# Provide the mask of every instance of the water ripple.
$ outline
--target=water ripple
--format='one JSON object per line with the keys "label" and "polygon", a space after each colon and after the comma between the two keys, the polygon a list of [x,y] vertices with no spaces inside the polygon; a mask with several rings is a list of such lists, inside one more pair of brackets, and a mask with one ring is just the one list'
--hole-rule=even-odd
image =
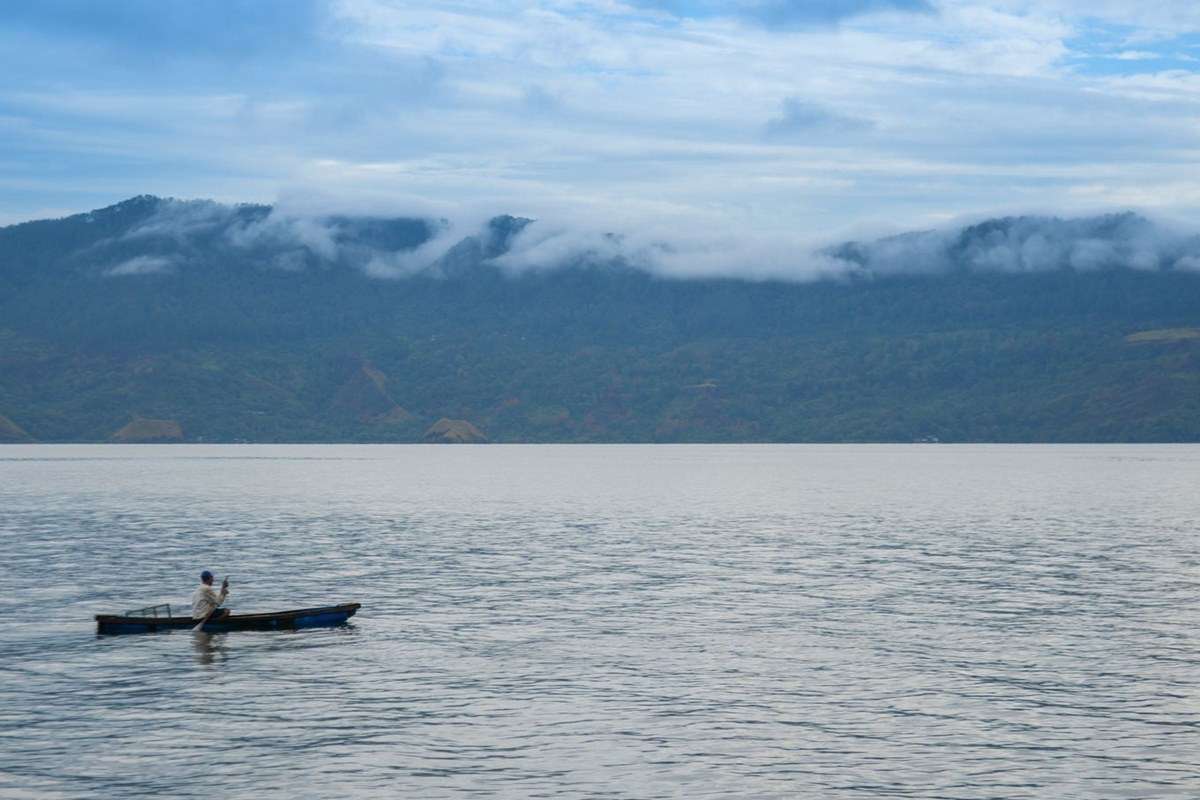
{"label": "water ripple", "polygon": [[[1194,798],[1200,796],[1200,561],[1195,552],[1200,447],[190,447],[10,447],[0,459],[0,529],[7,555],[0,582],[0,796],[563,798]],[[160,602],[184,607],[195,573],[205,567],[233,575],[235,610],[258,610],[356,600],[365,606],[348,627],[297,632],[95,637],[90,615]]]}

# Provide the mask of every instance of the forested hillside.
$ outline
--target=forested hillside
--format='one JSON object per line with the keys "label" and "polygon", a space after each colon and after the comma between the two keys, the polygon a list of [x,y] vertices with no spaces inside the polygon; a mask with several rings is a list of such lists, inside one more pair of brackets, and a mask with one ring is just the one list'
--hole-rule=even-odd
{"label": "forested hillside", "polygon": [[[1110,246],[1104,263],[1049,263],[1038,269],[977,269],[962,235],[944,248],[945,264],[929,270],[872,270],[886,243],[846,245],[832,254],[855,268],[814,282],[665,278],[625,259],[577,257],[556,269],[514,270],[501,258],[530,221],[502,216],[426,263],[409,257],[438,234],[438,221],[343,217],[281,221],[268,206],[224,206],[140,197],[94,213],[0,228],[0,441],[418,441],[439,418],[470,421],[493,441],[1200,441],[1200,274],[1188,269],[1191,241],[1161,263],[1114,263],[1134,258]],[[1137,218],[1113,217],[1106,223],[1127,229]],[[995,221],[987,235],[1021,223]]]}

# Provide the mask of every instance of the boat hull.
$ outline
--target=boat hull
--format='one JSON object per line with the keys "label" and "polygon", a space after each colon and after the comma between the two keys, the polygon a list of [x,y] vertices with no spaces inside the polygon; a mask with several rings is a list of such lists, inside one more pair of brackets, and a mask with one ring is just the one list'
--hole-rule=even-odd
{"label": "boat hull", "polygon": [[[201,631],[209,633],[249,630],[289,630],[316,627],[329,627],[343,624],[361,608],[359,602],[340,605],[255,614],[232,614],[205,623]],[[190,617],[132,617],[117,615],[96,615],[97,633],[103,635],[149,633],[176,630],[190,630],[198,623]]]}

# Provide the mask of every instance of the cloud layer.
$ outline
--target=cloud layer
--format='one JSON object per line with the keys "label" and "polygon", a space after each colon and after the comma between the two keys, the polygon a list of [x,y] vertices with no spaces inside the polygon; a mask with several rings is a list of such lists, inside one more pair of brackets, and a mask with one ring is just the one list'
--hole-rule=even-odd
{"label": "cloud layer", "polygon": [[826,249],[823,253],[854,268],[876,275],[919,272],[940,273],[956,271],[1017,273],[1062,270],[1088,271],[1110,269],[1163,270],[1194,270],[1200,249],[1200,237],[1185,234],[1131,213],[1074,219],[1046,217],[1014,217],[990,220],[963,228],[905,234],[865,243],[853,242]]}
{"label": "cloud layer", "polygon": [[100,265],[103,275],[122,278],[241,264],[244,269],[270,269],[292,272],[335,268],[352,269],[376,279],[402,279],[418,275],[449,279],[488,266],[512,274],[587,267],[637,269],[668,278],[737,278],[799,280],[964,272],[1015,273],[1117,269],[1194,271],[1200,267],[1200,237],[1131,213],[1067,219],[1029,216],[1002,218],[880,238],[819,246],[795,238],[749,235],[734,228],[699,232],[650,227],[617,232],[507,216],[481,221],[313,213],[254,205],[230,206],[210,201],[134,200],[151,204],[153,210],[126,232],[79,252],[82,262]]}
{"label": "cloud layer", "polygon": [[1200,185],[1190,177],[1200,143],[1200,8],[1191,2],[1140,3],[1070,0],[740,0],[728,4],[699,0],[548,0],[544,2],[384,0],[216,3],[124,1],[98,6],[81,0],[55,0],[14,9],[0,24],[0,223],[95,207],[141,192],[267,202],[319,193],[345,203],[426,209],[435,217],[482,220],[499,212],[562,221],[563,230],[649,231],[737,229],[753,235],[743,247],[768,260],[783,242],[804,242],[864,226],[897,230],[931,227],[965,216],[1031,212],[1081,214],[1129,207],[1182,217],[1200,212]]}

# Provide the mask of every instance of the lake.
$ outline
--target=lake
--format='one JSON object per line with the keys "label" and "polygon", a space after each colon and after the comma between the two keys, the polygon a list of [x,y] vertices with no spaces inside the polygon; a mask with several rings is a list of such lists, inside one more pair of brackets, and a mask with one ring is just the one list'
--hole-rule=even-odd
{"label": "lake", "polygon": [[[1190,446],[28,446],[0,447],[0,796],[6,797],[823,798],[1200,798],[1200,491],[1200,447]],[[348,627],[294,631],[96,637],[92,616],[166,601],[183,610],[203,568],[231,578],[234,613],[358,601],[364,606]]]}

